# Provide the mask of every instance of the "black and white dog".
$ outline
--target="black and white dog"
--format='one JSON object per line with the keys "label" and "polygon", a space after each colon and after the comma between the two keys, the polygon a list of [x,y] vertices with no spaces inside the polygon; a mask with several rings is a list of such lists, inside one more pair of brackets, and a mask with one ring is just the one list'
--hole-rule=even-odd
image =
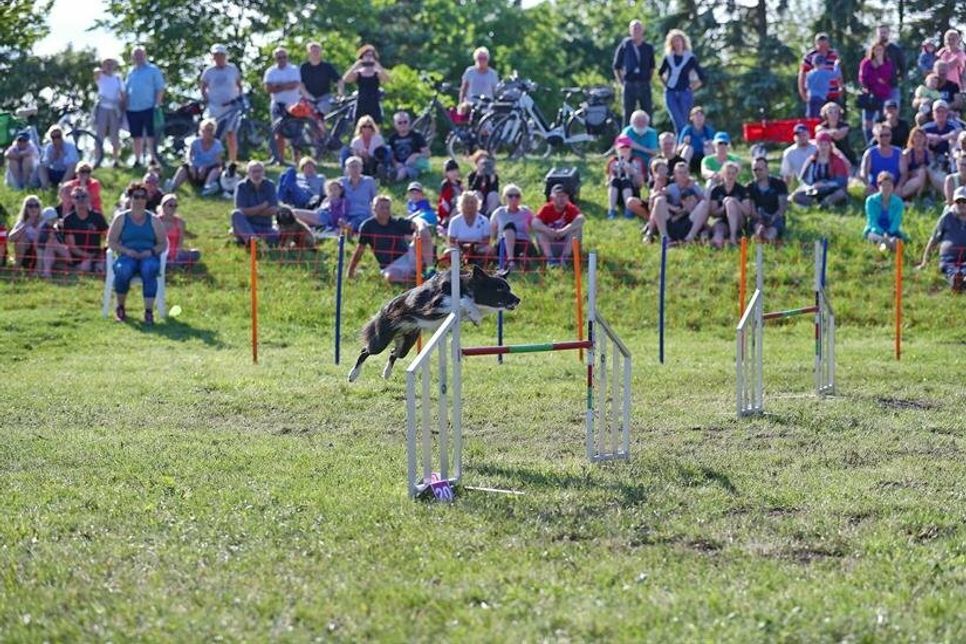
{"label": "black and white dog", "polygon": [[[369,356],[381,354],[391,343],[395,343],[383,373],[383,378],[389,378],[396,359],[405,357],[417,341],[420,331],[437,329],[452,310],[450,270],[437,274],[423,284],[393,298],[366,324],[362,331],[363,347],[355,364],[348,376],[349,383],[355,381],[359,375],[363,363]],[[491,276],[474,264],[470,272],[461,273],[460,285],[461,301],[461,314],[478,326],[485,313],[513,309],[520,303],[520,298],[513,294],[503,272]]]}

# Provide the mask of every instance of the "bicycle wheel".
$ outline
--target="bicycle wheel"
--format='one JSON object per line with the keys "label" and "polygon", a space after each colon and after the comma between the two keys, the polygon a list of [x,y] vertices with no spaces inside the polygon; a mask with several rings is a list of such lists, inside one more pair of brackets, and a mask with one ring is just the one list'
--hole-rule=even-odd
{"label": "bicycle wheel", "polygon": [[475,137],[472,132],[465,130],[453,130],[448,135],[446,141],[446,148],[450,158],[457,159],[471,156],[478,148]]}
{"label": "bicycle wheel", "polygon": [[520,114],[512,113],[507,115],[495,124],[487,142],[487,151],[496,156],[503,156],[509,159],[519,158],[525,154],[529,137],[529,128]]}
{"label": "bicycle wheel", "polygon": [[[288,140],[297,159],[304,155],[308,155],[317,158],[322,150],[322,132],[317,122],[310,118],[286,118],[277,126],[283,137]],[[283,161],[285,159],[277,159]]]}
{"label": "bicycle wheel", "polygon": [[95,168],[99,166],[102,160],[103,155],[103,151],[99,137],[92,132],[81,129],[74,129],[67,132],[65,136],[73,142],[78,152],[80,160],[85,161]]}
{"label": "bicycle wheel", "polygon": [[525,153],[527,157],[541,158],[545,158],[549,157],[553,149],[553,147],[548,139],[541,133],[531,128],[528,133]]}
{"label": "bicycle wheel", "polygon": [[434,140],[437,134],[436,120],[431,112],[424,112],[412,122],[411,129],[421,134],[426,141],[427,146],[431,147]]}
{"label": "bicycle wheel", "polygon": [[239,157],[248,160],[252,159],[252,155],[268,148],[268,143],[272,138],[272,134],[270,125],[261,121],[246,118],[242,120],[241,124],[237,133],[238,147]]}
{"label": "bicycle wheel", "polygon": [[594,139],[593,135],[589,134],[584,119],[577,114],[573,114],[568,121],[565,127],[565,137],[567,146],[579,157],[583,157],[589,150]]}

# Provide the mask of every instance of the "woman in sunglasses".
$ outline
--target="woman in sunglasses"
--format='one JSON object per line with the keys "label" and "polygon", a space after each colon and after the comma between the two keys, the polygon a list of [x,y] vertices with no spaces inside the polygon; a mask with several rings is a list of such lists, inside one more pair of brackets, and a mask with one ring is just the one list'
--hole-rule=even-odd
{"label": "woman in sunglasses", "polygon": [[42,203],[37,195],[28,195],[23,202],[19,217],[10,233],[9,238],[13,244],[16,267],[26,270],[36,269],[39,254],[39,241],[43,220],[41,215],[42,209]]}

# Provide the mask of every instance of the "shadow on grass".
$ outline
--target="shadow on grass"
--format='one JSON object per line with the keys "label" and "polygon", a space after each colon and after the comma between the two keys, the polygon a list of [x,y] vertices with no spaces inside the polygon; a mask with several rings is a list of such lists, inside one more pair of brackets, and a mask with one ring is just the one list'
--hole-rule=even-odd
{"label": "shadow on grass", "polygon": [[218,332],[210,329],[197,328],[169,317],[162,323],[149,327],[141,326],[142,331],[158,335],[171,340],[182,342],[198,340],[211,347],[218,348],[224,348],[224,343],[218,338]]}
{"label": "shadow on grass", "polygon": [[592,474],[577,475],[560,472],[550,472],[521,467],[511,467],[487,464],[480,464],[472,466],[472,471],[487,476],[499,477],[512,483],[513,488],[525,492],[527,487],[581,490],[594,490],[604,489],[611,490],[621,495],[623,504],[632,505],[645,502],[648,496],[648,487],[641,484],[626,484],[616,481],[605,481]]}

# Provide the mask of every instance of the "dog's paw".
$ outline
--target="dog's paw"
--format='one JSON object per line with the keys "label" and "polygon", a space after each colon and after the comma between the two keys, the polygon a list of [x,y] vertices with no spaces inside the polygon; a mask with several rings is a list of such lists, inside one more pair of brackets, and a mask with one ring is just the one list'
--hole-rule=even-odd
{"label": "dog's paw", "polygon": [[391,377],[391,375],[393,368],[393,364],[389,362],[385,367],[382,373],[382,377],[387,380]]}
{"label": "dog's paw", "polygon": [[358,377],[360,372],[360,368],[358,366],[349,371],[348,378],[348,382],[353,383]]}

